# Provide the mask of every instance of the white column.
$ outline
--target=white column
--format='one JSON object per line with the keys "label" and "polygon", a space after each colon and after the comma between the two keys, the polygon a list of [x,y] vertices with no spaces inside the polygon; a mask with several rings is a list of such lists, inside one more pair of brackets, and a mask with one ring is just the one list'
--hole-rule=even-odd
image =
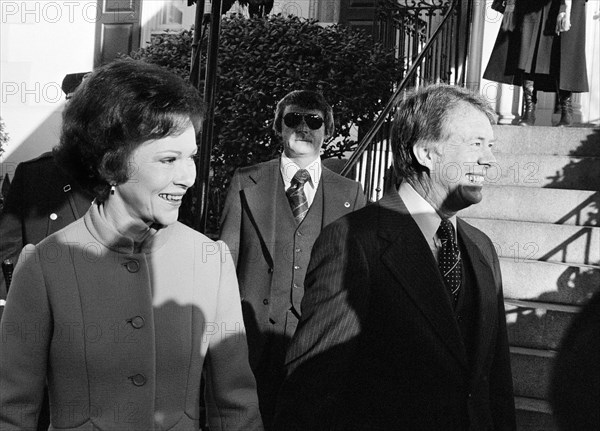
{"label": "white column", "polygon": [[[498,84],[498,89],[499,91],[497,99],[497,105],[496,109],[499,116],[498,120],[498,124],[511,124],[516,117],[513,110],[515,97],[520,101],[520,89],[514,86],[505,84]],[[519,102],[517,105],[517,112],[520,105]]]}

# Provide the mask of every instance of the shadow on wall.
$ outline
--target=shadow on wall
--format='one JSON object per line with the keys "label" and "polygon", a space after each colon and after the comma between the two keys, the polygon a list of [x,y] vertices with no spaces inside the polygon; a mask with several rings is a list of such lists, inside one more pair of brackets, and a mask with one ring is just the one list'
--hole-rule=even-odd
{"label": "shadow on wall", "polygon": [[6,176],[12,181],[17,165],[21,162],[35,158],[45,152],[49,151],[59,143],[61,123],[62,123],[62,107],[58,107],[50,112],[28,136],[18,142],[14,137],[20,135],[16,129],[19,125],[5,121],[7,131],[10,135],[10,139],[5,148],[6,152],[2,158],[0,165],[0,182],[4,180]]}

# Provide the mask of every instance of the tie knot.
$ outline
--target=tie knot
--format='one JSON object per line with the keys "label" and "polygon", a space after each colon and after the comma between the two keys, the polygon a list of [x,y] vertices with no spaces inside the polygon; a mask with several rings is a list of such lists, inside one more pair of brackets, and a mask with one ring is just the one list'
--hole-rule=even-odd
{"label": "tie knot", "polygon": [[454,229],[452,223],[448,220],[443,218],[437,231],[438,236],[442,241],[446,240],[450,240],[454,243]]}
{"label": "tie knot", "polygon": [[305,184],[310,178],[310,173],[305,169],[301,169],[296,172],[291,182],[293,184],[297,184],[301,186]]}

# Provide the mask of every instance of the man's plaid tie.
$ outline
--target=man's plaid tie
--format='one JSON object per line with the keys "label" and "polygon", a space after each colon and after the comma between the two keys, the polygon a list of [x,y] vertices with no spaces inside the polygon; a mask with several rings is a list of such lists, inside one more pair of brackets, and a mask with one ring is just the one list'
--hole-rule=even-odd
{"label": "man's plaid tie", "polygon": [[446,285],[450,292],[455,305],[456,304],[462,281],[462,265],[460,253],[455,237],[455,233],[452,224],[449,220],[443,219],[437,232],[438,237],[441,241],[442,245],[438,252],[438,264]]}
{"label": "man's plaid tie", "polygon": [[299,169],[291,181],[291,186],[286,192],[293,214],[297,224],[300,224],[306,215],[309,209],[308,202],[303,188],[305,183],[310,179],[310,173],[304,169]]}

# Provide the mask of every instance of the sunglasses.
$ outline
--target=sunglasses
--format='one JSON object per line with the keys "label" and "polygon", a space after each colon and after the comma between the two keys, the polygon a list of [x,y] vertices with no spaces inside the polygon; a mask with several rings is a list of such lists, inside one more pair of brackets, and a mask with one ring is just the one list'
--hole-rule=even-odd
{"label": "sunglasses", "polygon": [[290,128],[295,128],[301,124],[302,120],[304,120],[306,124],[310,129],[315,130],[320,129],[324,122],[324,121],[319,115],[313,114],[287,113],[283,118],[285,125]]}

